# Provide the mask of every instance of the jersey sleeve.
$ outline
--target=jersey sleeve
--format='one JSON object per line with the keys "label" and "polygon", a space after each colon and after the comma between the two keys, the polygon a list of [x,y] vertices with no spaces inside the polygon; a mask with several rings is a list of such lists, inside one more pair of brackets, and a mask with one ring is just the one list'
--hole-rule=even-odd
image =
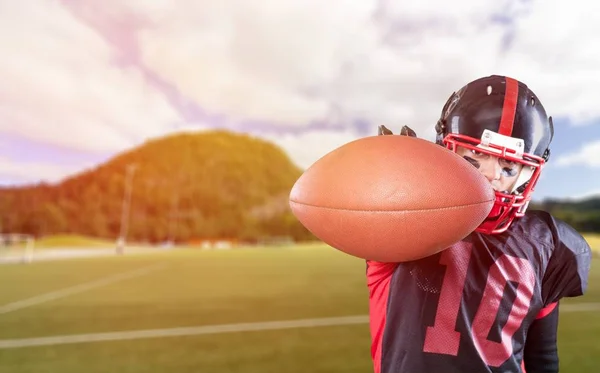
{"label": "jersey sleeve", "polygon": [[369,295],[369,305],[371,344],[371,356],[374,361],[374,373],[380,373],[381,367],[383,332],[385,327],[387,316],[387,307],[390,289],[390,282],[395,271],[398,266],[398,263],[386,263],[366,260],[367,269],[366,272]]}
{"label": "jersey sleeve", "polygon": [[553,219],[552,231],[554,246],[544,277],[542,288],[542,293],[544,301],[544,307],[554,303],[565,297],[575,297],[583,295],[587,289],[588,279],[591,263],[591,248],[584,238],[573,228],[566,223],[557,219]]}

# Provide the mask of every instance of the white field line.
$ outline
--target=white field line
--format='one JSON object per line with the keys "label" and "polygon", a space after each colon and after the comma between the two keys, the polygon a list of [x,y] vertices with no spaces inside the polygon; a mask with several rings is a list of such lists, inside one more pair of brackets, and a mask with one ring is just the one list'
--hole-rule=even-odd
{"label": "white field line", "polygon": [[[202,335],[244,332],[251,331],[281,330],[286,329],[347,325],[366,324],[370,321],[367,315],[324,318],[279,321],[261,322],[234,324],[210,325],[205,326],[131,331],[56,336],[33,338],[0,340],[0,349],[17,348],[39,346],[48,346],[81,343],[132,340],[136,339]],[[600,310],[600,303],[582,303],[561,306],[561,313],[595,311]]]}
{"label": "white field line", "polygon": [[338,317],[328,318],[262,322],[235,324],[211,325],[195,327],[189,327],[166,329],[161,329],[103,333],[60,336],[7,340],[0,340],[0,349],[65,344],[89,342],[129,340],[144,338],[154,338],[197,335],[216,334],[249,331],[282,330],[282,329],[299,328],[340,325],[361,324],[368,323],[368,316],[349,316],[347,317]]}
{"label": "white field line", "polygon": [[[15,250],[7,252],[0,251],[0,264],[18,264],[36,262],[54,261],[61,260],[86,259],[91,258],[116,256],[115,248],[96,248],[74,247],[63,248],[57,247],[50,249],[38,249],[28,253],[24,250]],[[129,256],[134,255],[145,255],[166,253],[172,251],[156,248],[135,247],[137,248],[126,248],[124,254]]]}
{"label": "white field line", "polygon": [[129,279],[139,277],[164,268],[164,264],[150,266],[106,277],[93,281],[62,289],[50,292],[22,300],[0,306],[0,314],[4,314],[40,304],[97,288],[105,286]]}

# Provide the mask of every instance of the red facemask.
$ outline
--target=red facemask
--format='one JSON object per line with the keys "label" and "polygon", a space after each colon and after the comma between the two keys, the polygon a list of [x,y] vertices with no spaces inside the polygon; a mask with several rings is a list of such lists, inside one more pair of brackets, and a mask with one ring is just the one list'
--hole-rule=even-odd
{"label": "red facemask", "polygon": [[518,151],[518,144],[515,148],[486,141],[484,144],[483,140],[457,134],[448,134],[443,141],[444,145],[449,149],[455,152],[459,146],[476,151],[512,161],[523,165],[522,173],[527,168],[532,169],[531,175],[527,180],[519,181],[519,185],[514,192],[510,193],[496,191],[496,200],[494,205],[486,220],[475,230],[478,232],[489,234],[497,234],[502,233],[507,230],[515,218],[522,217],[525,213],[545,162],[543,158],[533,155],[525,153],[523,154]]}

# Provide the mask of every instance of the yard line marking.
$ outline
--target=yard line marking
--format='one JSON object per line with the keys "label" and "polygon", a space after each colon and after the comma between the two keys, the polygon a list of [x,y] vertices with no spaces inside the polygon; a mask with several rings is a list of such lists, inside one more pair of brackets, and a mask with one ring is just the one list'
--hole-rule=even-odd
{"label": "yard line marking", "polygon": [[[304,319],[277,321],[231,324],[211,325],[192,327],[113,332],[56,336],[32,338],[0,340],[0,349],[17,348],[39,346],[48,346],[81,343],[132,340],[136,339],[202,335],[254,331],[278,330],[298,328],[306,328],[331,326],[369,324],[369,315],[358,315],[356,316]],[[577,304],[561,305],[561,313],[595,311],[600,310],[600,303],[581,303]]]}
{"label": "yard line marking", "polygon": [[50,301],[62,298],[87,291],[119,282],[125,280],[142,276],[165,267],[165,263],[151,266],[106,277],[101,279],[62,289],[50,292],[22,300],[0,306],[0,314],[5,314],[14,311],[41,304]]}
{"label": "yard line marking", "polygon": [[362,324],[368,323],[368,316],[362,315],[360,316],[336,317],[329,318],[309,319],[234,324],[212,325],[193,327],[185,327],[179,328],[100,333],[45,337],[8,340],[0,340],[0,349],[67,344],[106,341],[118,341],[145,338],[154,338],[184,336],[229,333],[233,332],[278,330],[296,328],[305,328],[323,326]]}

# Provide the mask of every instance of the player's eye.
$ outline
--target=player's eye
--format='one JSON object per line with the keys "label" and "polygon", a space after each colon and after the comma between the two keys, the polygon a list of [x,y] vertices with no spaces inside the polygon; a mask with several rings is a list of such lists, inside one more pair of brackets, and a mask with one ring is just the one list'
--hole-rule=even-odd
{"label": "player's eye", "polygon": [[503,175],[507,177],[513,177],[517,175],[519,171],[519,169],[515,162],[514,166],[510,167],[503,167],[502,170]]}
{"label": "player's eye", "polygon": [[517,170],[515,169],[507,168],[503,168],[503,173],[508,177],[512,177],[516,176],[517,172]]}
{"label": "player's eye", "polygon": [[517,162],[510,160],[505,159],[501,159],[502,168],[502,172],[505,176],[509,177],[513,177],[517,175],[519,171],[520,168]]}

